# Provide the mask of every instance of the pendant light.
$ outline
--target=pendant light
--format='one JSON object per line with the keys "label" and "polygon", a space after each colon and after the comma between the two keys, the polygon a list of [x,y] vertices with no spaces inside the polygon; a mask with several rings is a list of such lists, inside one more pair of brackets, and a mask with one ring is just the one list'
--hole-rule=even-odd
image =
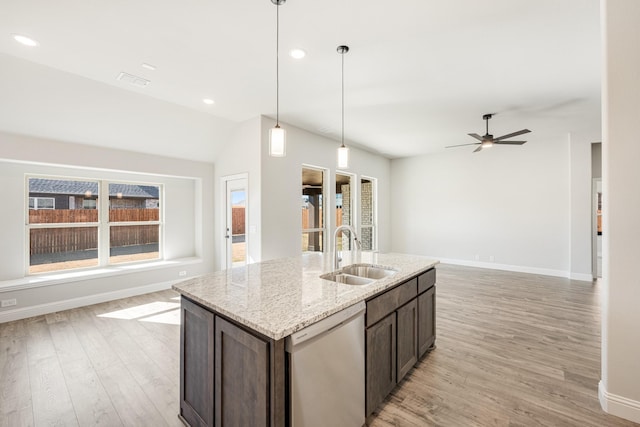
{"label": "pendant light", "polygon": [[269,134],[269,155],[273,157],[284,157],[286,154],[286,133],[285,129],[281,128],[279,124],[279,7],[287,1],[285,0],[271,0],[272,3],[276,5],[276,84],[276,123],[275,127],[270,129]]}
{"label": "pendant light", "polygon": [[341,145],[337,151],[337,167],[341,169],[345,169],[349,168],[349,148],[345,146],[344,141],[344,55],[349,51],[349,47],[345,45],[337,46],[337,52],[342,55],[342,124],[341,141]]}

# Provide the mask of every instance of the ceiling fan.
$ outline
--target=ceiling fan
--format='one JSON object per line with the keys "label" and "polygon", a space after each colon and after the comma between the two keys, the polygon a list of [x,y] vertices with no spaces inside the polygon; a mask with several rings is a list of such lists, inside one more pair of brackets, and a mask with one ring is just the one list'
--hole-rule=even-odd
{"label": "ceiling fan", "polygon": [[488,122],[493,116],[495,114],[484,114],[482,119],[486,121],[486,133],[483,137],[475,133],[469,133],[468,135],[476,139],[481,142],[455,145],[444,147],[447,148],[472,145],[480,145],[472,152],[478,152],[485,148],[491,147],[495,144],[514,145],[521,145],[527,142],[525,141],[506,141],[506,139],[531,132],[529,129],[525,129],[498,137],[494,138],[492,134],[489,134],[488,127]]}

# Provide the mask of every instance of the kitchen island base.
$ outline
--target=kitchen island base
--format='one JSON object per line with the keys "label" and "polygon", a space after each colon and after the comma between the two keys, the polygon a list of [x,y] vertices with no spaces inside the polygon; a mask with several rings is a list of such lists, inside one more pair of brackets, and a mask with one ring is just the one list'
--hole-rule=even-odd
{"label": "kitchen island base", "polygon": [[[292,426],[294,422],[291,416],[291,375],[305,376],[291,369],[291,354],[286,352],[286,340],[300,331],[356,304],[366,304],[365,321],[360,323],[365,341],[365,351],[360,353],[365,366],[363,385],[365,405],[363,419],[367,420],[385,398],[435,344],[435,261],[419,257],[393,254],[374,254],[373,263],[395,269],[396,274],[363,286],[353,286],[323,280],[320,275],[327,273],[327,257],[323,254],[316,265],[307,258],[276,260],[192,279],[173,286],[181,295],[180,369],[180,418],[187,426]],[[297,286],[295,277],[303,277]]]}

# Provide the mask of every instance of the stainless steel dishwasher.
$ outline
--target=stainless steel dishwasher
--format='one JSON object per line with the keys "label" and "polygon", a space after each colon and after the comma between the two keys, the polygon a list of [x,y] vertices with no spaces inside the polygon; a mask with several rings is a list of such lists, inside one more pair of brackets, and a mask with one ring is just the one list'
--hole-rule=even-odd
{"label": "stainless steel dishwasher", "polygon": [[289,362],[290,418],[292,427],[336,426],[345,427],[361,427],[365,422],[365,339],[364,316],[366,304],[362,301],[291,335],[286,340],[286,349],[290,356]]}

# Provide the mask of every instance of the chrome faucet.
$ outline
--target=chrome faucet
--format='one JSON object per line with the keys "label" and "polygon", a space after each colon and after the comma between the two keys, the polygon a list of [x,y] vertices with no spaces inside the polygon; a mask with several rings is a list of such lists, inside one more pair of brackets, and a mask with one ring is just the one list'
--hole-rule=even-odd
{"label": "chrome faucet", "polygon": [[337,245],[338,240],[338,236],[342,232],[347,230],[350,232],[350,236],[355,244],[358,250],[362,249],[361,248],[361,244],[359,240],[353,227],[349,225],[342,225],[337,227],[334,233],[334,270],[338,270],[340,267],[340,262],[343,260],[338,256]]}

